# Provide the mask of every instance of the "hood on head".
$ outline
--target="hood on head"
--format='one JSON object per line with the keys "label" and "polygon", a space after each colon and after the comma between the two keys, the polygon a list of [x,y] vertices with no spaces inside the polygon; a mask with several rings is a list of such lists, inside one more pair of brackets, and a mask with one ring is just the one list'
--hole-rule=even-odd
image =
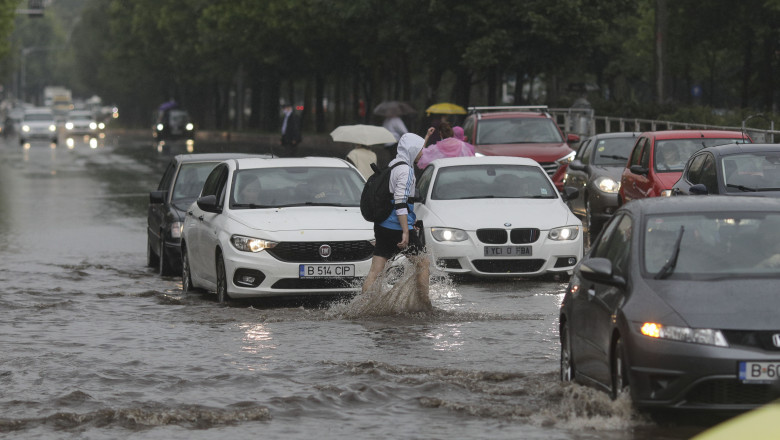
{"label": "hood on head", "polygon": [[423,138],[413,133],[407,133],[402,135],[398,142],[396,159],[400,159],[410,165],[413,165],[415,159],[422,149],[424,142]]}

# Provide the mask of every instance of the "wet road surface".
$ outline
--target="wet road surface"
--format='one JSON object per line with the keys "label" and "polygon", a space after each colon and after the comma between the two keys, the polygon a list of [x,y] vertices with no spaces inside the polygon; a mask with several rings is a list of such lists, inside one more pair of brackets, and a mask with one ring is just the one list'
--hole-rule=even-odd
{"label": "wet road surface", "polygon": [[[530,280],[456,281],[436,276],[431,291],[434,313],[375,316],[348,298],[326,302],[275,301],[235,302],[223,308],[207,293],[183,296],[179,277],[162,278],[145,266],[147,193],[155,188],[169,157],[155,149],[148,138],[108,136],[97,150],[79,143],[72,149],[35,143],[25,150],[12,137],[0,145],[0,433],[5,438],[175,439],[248,438],[354,438],[627,439],[688,438],[704,428],[700,426],[660,425],[633,411],[625,398],[612,402],[605,393],[559,382],[557,315],[565,284]],[[264,150],[254,144],[197,144],[195,152]]]}

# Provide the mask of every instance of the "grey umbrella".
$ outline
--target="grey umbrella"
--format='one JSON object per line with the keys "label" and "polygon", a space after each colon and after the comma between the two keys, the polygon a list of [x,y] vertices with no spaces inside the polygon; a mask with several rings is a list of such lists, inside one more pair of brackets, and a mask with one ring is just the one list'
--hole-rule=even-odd
{"label": "grey umbrella", "polygon": [[400,101],[383,101],[378,105],[374,108],[373,113],[380,116],[399,116],[414,113],[417,111],[410,105],[404,102]]}

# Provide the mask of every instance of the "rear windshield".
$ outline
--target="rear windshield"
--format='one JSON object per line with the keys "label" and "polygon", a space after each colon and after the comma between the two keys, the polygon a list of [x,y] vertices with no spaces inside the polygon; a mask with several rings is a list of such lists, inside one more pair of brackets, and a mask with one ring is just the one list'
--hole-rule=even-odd
{"label": "rear windshield", "polygon": [[476,141],[478,145],[501,144],[532,143],[564,143],[561,133],[555,124],[551,119],[543,118],[507,118],[505,119],[484,119],[479,122]]}

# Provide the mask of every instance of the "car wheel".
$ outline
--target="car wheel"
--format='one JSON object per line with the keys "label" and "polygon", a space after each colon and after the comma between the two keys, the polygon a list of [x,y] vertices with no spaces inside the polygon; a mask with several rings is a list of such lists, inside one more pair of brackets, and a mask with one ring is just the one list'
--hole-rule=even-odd
{"label": "car wheel", "polygon": [[217,300],[218,303],[224,303],[228,301],[229,297],[227,293],[227,285],[226,272],[222,255],[218,255],[216,260],[216,278],[217,284],[216,288]]}
{"label": "car wheel", "polygon": [[628,367],[625,361],[624,348],[623,343],[621,338],[618,338],[613,348],[611,363],[611,375],[612,379],[611,396],[614,401],[629,385],[627,371],[628,371]]}
{"label": "car wheel", "polygon": [[192,281],[191,273],[191,269],[186,247],[182,244],[182,289],[185,294],[195,291]]}
{"label": "car wheel", "polygon": [[560,356],[560,377],[562,382],[571,382],[575,376],[575,371],[572,356],[570,334],[568,327],[568,323],[564,322],[561,327],[560,334],[561,351]]}
{"label": "car wheel", "polygon": [[147,266],[150,267],[157,267],[159,263],[158,261],[158,257],[152,249],[152,246],[151,239],[147,238]]}
{"label": "car wheel", "polygon": [[167,276],[172,275],[173,269],[169,260],[166,256],[165,249],[165,245],[164,240],[160,239],[160,244],[158,256],[158,271],[161,276]]}

